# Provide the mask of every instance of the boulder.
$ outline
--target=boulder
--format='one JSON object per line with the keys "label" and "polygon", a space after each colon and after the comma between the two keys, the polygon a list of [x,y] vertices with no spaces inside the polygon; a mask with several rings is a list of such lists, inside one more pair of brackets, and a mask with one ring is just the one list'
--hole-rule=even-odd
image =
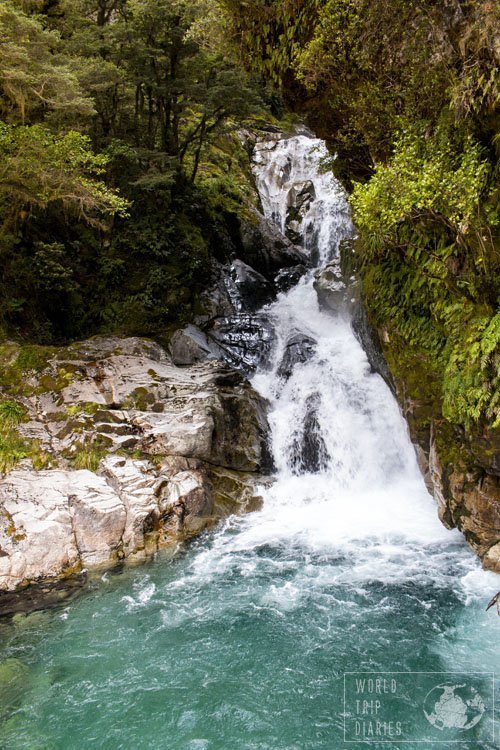
{"label": "boulder", "polygon": [[226,279],[229,295],[237,312],[254,312],[273,300],[275,296],[275,290],[272,284],[260,273],[239,259],[235,259],[231,265],[228,273]]}
{"label": "boulder", "polygon": [[268,316],[264,313],[250,315],[245,313],[228,317],[216,319],[209,335],[226,351],[226,361],[249,376],[254,373],[258,367],[269,367],[276,334],[273,326]]}
{"label": "boulder", "polygon": [[313,356],[317,342],[312,338],[303,333],[297,332],[290,336],[287,341],[282,359],[277,372],[278,378],[289,379],[296,364],[306,362]]}
{"label": "boulder", "polygon": [[318,417],[319,402],[317,397],[314,395],[308,398],[306,416],[300,432],[295,438],[292,452],[293,460],[292,470],[294,474],[301,475],[305,473],[317,473],[327,468],[330,458],[320,429]]}
{"label": "boulder", "polygon": [[271,281],[281,269],[301,265],[309,266],[309,262],[305,252],[294,244],[275,226],[256,210],[253,215],[253,221],[242,222],[240,227],[241,243],[240,255],[242,260]]}
{"label": "boulder", "polygon": [[301,224],[310,207],[316,196],[314,185],[309,179],[308,181],[294,183],[288,192],[287,197],[287,203],[286,226],[285,233],[292,243],[300,245],[305,241],[301,229]]}
{"label": "boulder", "polygon": [[213,493],[204,464],[190,459],[171,457],[158,466],[149,462],[114,456],[103,460],[100,476],[88,471],[14,471],[0,484],[0,546],[3,553],[0,559],[0,591],[14,590],[27,584],[60,579],[89,567],[106,567],[128,556],[143,556],[199,533],[213,518]]}
{"label": "boulder", "polygon": [[345,309],[348,301],[348,289],[343,277],[339,262],[335,261],[315,273],[314,287],[317,294],[320,307],[337,313]]}
{"label": "boulder", "polygon": [[307,267],[303,264],[295,266],[289,268],[285,268],[278,272],[274,280],[274,285],[279,292],[286,292],[296,285],[307,272]]}

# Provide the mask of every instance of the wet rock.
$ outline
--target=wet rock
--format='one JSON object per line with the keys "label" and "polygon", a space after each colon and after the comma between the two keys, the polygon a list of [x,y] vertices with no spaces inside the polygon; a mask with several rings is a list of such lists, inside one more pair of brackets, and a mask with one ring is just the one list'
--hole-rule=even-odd
{"label": "wet rock", "polygon": [[0,591],[0,618],[10,616],[23,616],[28,613],[59,606],[69,598],[82,591],[87,579],[87,573],[83,572],[61,580],[57,580],[40,584],[32,584],[25,588],[10,592]]}
{"label": "wet rock", "polygon": [[307,269],[305,265],[298,265],[290,268],[283,269],[275,276],[274,282],[276,289],[281,292],[286,292],[295,286],[306,273]]}
{"label": "wet rock", "polygon": [[321,269],[315,273],[315,280],[314,285],[320,306],[334,312],[340,312],[346,308],[346,304],[348,300],[348,293],[347,286],[343,278],[342,272],[339,264],[337,261]]}
{"label": "wet rock", "polygon": [[271,281],[281,269],[301,265],[307,266],[309,262],[304,251],[297,247],[275,226],[256,210],[253,222],[242,222],[241,227],[241,258],[249,265]]}
{"label": "wet rock", "polygon": [[243,313],[238,315],[217,319],[210,333],[211,337],[226,351],[226,360],[233,366],[250,375],[254,373],[258,367],[267,367],[270,363],[275,335],[274,327],[268,317],[264,314],[257,314],[251,315]]}
{"label": "wet rock", "polygon": [[413,443],[418,465],[426,486],[429,492],[432,493],[434,489],[434,487],[430,471],[429,457],[428,455],[419,444]]}
{"label": "wet rock", "polygon": [[242,261],[240,260],[234,260],[230,267],[227,279],[229,286],[229,294],[232,300],[234,306],[238,312],[254,312],[273,300],[275,296],[275,290],[272,284],[260,273]]}
{"label": "wet rock", "polygon": [[370,325],[364,305],[360,301],[352,315],[351,322],[354,334],[362,346],[366,354],[372,370],[381,376],[394,394],[396,394],[396,387],[383,352],[381,342],[377,330]]}
{"label": "wet rock", "polygon": [[296,364],[308,361],[314,354],[317,342],[312,338],[300,332],[295,332],[287,341],[283,357],[277,372],[279,378],[288,379],[291,375]]}
{"label": "wet rock", "polygon": [[185,459],[177,457],[168,457],[161,466],[161,470],[169,476],[169,481],[165,485],[159,502],[161,524],[158,540],[159,546],[168,546],[174,540],[187,539],[198,534],[214,521],[213,513],[214,509],[213,489],[208,477],[206,467],[202,462],[191,459]]}
{"label": "wet rock", "polygon": [[330,459],[325,442],[322,436],[318,416],[319,403],[317,397],[311,396],[307,401],[307,412],[301,432],[294,441],[292,467],[294,474],[299,475],[306,473],[317,473],[327,468],[329,463]]}
{"label": "wet rock", "polygon": [[287,196],[287,205],[286,224],[285,234],[292,243],[300,245],[303,244],[304,238],[301,229],[301,224],[310,207],[316,196],[314,185],[309,179],[308,181],[294,183],[290,189]]}

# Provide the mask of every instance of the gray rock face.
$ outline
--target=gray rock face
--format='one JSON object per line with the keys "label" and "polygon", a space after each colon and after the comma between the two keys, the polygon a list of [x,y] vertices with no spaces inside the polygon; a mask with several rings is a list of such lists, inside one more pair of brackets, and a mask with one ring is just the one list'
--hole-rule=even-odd
{"label": "gray rock face", "polygon": [[272,301],[275,296],[275,289],[267,280],[263,275],[242,261],[237,259],[232,263],[227,277],[227,281],[229,288],[229,293],[235,309],[239,312],[254,312],[258,310],[266,304]]}
{"label": "gray rock face", "polygon": [[[56,581],[90,567],[113,565],[122,558],[146,556],[161,547],[174,545],[200,531],[217,518],[217,492],[210,477],[214,469],[241,477],[240,485],[246,487],[246,504],[254,476],[268,465],[266,404],[241,374],[214,360],[178,368],[159,345],[142,339],[99,338],[74,345],[56,353],[41,372],[33,375],[33,395],[22,399],[30,418],[18,428],[24,437],[35,437],[54,468],[36,472],[28,461],[0,479],[0,591],[13,591],[32,583]],[[201,348],[200,332],[193,330],[186,355],[179,346],[178,359],[196,359],[198,354],[189,347],[196,338]],[[95,463],[97,474],[82,467],[86,463]],[[60,386],[45,392],[43,383]]]}
{"label": "gray rock face", "polygon": [[363,348],[367,355],[372,371],[378,373],[384,380],[394,394],[396,393],[396,388],[384,355],[377,331],[371,326],[368,320],[366,310],[361,300],[352,315],[352,327],[358,341],[362,344]]}
{"label": "gray rock face", "polygon": [[[317,294],[320,307],[336,314],[349,313],[354,334],[365,350],[372,370],[381,375],[394,394],[396,389],[384,356],[377,331],[370,325],[360,291],[359,282],[356,277],[354,270],[345,263],[337,260],[315,273],[314,287]],[[348,242],[345,247],[349,248]]]}
{"label": "gray rock face", "polygon": [[481,439],[485,442],[489,441],[489,450],[482,455],[482,463],[488,465],[489,472],[476,462],[475,454],[465,449],[460,457],[451,462],[449,456],[449,435],[440,433],[440,423],[432,423],[429,457],[429,464],[434,496],[437,500],[440,520],[449,528],[458,528],[472,548],[481,559],[484,567],[500,573],[500,478],[494,467],[500,434],[497,430],[489,434],[485,431]]}
{"label": "gray rock face", "polygon": [[158,468],[148,461],[112,456],[102,462],[100,476],[88,471],[13,471],[0,485],[0,545],[4,553],[0,560],[0,590],[12,590],[29,583],[59,578],[76,573],[87,567],[107,567],[126,557],[143,557],[163,546],[172,545],[198,532],[210,522],[213,509],[213,494],[202,464],[186,459],[162,463]]}
{"label": "gray rock face", "polygon": [[272,280],[281,269],[301,265],[307,266],[309,262],[305,253],[282,234],[279,229],[269,222],[259,213],[255,211],[255,223],[248,222],[241,225],[242,259],[269,280]]}

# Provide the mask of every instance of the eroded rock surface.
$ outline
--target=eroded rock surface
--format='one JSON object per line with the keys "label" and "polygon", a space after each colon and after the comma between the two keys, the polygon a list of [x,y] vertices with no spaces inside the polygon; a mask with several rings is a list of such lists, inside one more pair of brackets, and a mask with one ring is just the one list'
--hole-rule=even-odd
{"label": "eroded rock surface", "polygon": [[497,467],[497,453],[500,435],[496,433],[482,436],[483,451],[481,455],[481,466],[477,462],[477,456],[470,450],[470,446],[465,446],[461,456],[449,455],[450,448],[448,431],[443,432],[440,425],[434,424],[431,434],[429,461],[429,466],[433,487],[433,493],[437,500],[441,520],[449,528],[458,528],[464,535],[469,544],[482,560],[485,567],[500,573],[500,473]]}
{"label": "eroded rock surface", "polygon": [[[195,535],[226,513],[231,502],[233,510],[256,501],[255,483],[268,462],[266,444],[268,428],[264,402],[242,375],[218,360],[200,362],[179,368],[159,345],[143,339],[97,338],[57,351],[42,370],[29,372],[28,394],[19,398],[29,417],[17,429],[26,440],[35,440],[46,459],[45,469],[36,471],[27,458],[0,480],[0,591],[13,591],[34,582],[55,581],[90,567],[111,565],[128,557],[139,558]],[[228,481],[235,494],[227,495]]]}

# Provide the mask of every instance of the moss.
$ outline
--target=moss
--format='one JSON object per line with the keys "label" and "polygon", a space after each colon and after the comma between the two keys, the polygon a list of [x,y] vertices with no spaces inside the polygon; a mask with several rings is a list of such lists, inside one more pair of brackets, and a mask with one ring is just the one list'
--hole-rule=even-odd
{"label": "moss", "polygon": [[48,392],[52,392],[58,390],[56,378],[52,375],[48,374],[47,375],[43,375],[39,378],[37,390],[40,393]]}
{"label": "moss", "polygon": [[20,350],[15,363],[15,368],[21,371],[33,370],[39,372],[43,370],[47,365],[50,358],[55,354],[56,350],[54,347],[47,347],[36,345],[23,345]]}
{"label": "moss", "polygon": [[124,403],[125,408],[133,408],[142,411],[147,411],[149,407],[153,406],[156,400],[155,395],[145,387],[137,387]]}
{"label": "moss", "polygon": [[451,424],[443,419],[433,422],[433,430],[435,446],[442,466],[445,474],[453,470],[461,472],[465,474],[472,471],[477,471],[477,462],[470,449],[463,429],[459,426]]}
{"label": "moss", "polygon": [[84,409],[85,414],[94,416],[102,407],[103,406],[99,404],[94,402],[86,402],[83,407]]}

